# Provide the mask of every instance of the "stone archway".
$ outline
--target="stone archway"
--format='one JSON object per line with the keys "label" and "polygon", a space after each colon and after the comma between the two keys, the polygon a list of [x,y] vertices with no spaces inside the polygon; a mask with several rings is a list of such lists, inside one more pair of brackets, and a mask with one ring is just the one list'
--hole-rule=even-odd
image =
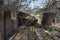
{"label": "stone archway", "polygon": [[48,13],[43,13],[42,20],[41,24],[45,26],[46,25],[50,25],[51,27],[52,23],[55,23],[55,18],[56,14],[51,12],[46,12]]}

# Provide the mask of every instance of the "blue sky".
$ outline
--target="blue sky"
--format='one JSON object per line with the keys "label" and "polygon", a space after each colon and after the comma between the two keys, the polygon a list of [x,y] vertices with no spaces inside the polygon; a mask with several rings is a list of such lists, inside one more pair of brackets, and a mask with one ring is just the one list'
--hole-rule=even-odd
{"label": "blue sky", "polygon": [[[28,11],[28,9],[32,10],[37,8],[38,9],[43,8],[46,4],[47,2],[48,4],[48,0],[34,0],[36,1],[31,0],[27,0],[27,3],[26,1],[21,3],[21,5],[23,5],[27,5],[27,6],[28,7],[26,8],[25,9],[27,9]],[[24,8],[25,7],[26,7],[26,6],[24,6],[23,8],[23,6],[22,6],[21,11],[23,9],[24,11]]]}
{"label": "blue sky", "polygon": [[[39,0],[37,1],[32,1],[29,5],[30,8],[31,6],[31,9],[38,8],[36,7],[41,8],[42,8],[46,5],[46,1],[44,0]],[[44,5],[44,3],[45,3],[45,4]]]}
{"label": "blue sky", "polygon": [[[48,0],[34,0],[36,1],[30,0],[26,0],[28,1],[24,0],[24,2],[21,2],[21,5],[28,5],[26,6],[22,6],[21,9],[22,10],[26,10],[30,9],[30,10],[38,8],[38,9],[43,8],[46,4],[47,2],[48,4]],[[5,0],[5,4],[8,4],[9,3],[8,0],[6,0]],[[9,0],[11,3],[14,1],[17,1],[15,0]],[[20,1],[22,0],[18,0]],[[20,3],[20,2],[19,1],[19,3]],[[26,7],[27,7],[27,8],[26,9]]]}

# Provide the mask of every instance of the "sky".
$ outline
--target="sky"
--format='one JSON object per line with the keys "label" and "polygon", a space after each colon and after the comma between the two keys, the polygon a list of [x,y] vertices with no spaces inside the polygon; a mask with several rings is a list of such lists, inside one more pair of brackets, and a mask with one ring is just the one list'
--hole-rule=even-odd
{"label": "sky", "polygon": [[[44,8],[44,6],[48,5],[45,3],[48,3],[48,0],[34,0],[36,1],[31,0],[27,0],[27,3],[26,1],[21,3],[21,5],[28,5],[20,8],[22,9],[20,10],[28,9],[26,10],[30,9],[29,10],[37,9]],[[25,7],[25,8],[24,9],[24,7]],[[26,7],[27,7],[27,8],[26,9]]]}
{"label": "sky", "polygon": [[[25,2],[21,2],[21,5],[24,5],[19,9],[22,10],[29,10],[27,9],[31,10],[35,9],[38,8],[36,9],[45,8],[43,7],[47,4],[45,3],[48,3],[48,0],[33,0],[35,1],[31,0],[26,0],[28,1],[24,0],[23,1]],[[5,4],[6,4],[10,3],[7,1],[10,1],[11,3],[16,0],[5,0]],[[19,0],[20,2],[22,0]],[[20,3],[19,1],[19,6],[20,4]]]}
{"label": "sky", "polygon": [[[38,8],[36,7],[41,8],[42,8],[46,5],[46,1],[44,0],[39,0],[37,1],[32,1],[29,6],[30,7],[32,8],[30,9]],[[48,3],[48,2],[47,1],[47,3]]]}

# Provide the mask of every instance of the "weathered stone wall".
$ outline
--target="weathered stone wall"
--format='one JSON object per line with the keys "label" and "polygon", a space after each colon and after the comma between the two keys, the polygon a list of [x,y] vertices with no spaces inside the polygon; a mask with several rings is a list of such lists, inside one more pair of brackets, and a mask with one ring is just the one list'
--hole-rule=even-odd
{"label": "weathered stone wall", "polygon": [[51,12],[46,12],[48,13],[43,13],[42,19],[42,23],[41,21],[42,25],[46,26],[44,25],[48,25],[49,26],[50,25],[51,27],[53,22],[55,25],[55,16],[57,15]]}
{"label": "weathered stone wall", "polygon": [[57,23],[60,19],[60,0],[52,0],[54,1],[50,2],[48,6],[47,7],[46,13],[47,12],[51,12],[56,13],[56,21]]}
{"label": "weathered stone wall", "polygon": [[0,0],[0,40],[3,40],[3,9],[2,11],[3,7],[3,0]]}

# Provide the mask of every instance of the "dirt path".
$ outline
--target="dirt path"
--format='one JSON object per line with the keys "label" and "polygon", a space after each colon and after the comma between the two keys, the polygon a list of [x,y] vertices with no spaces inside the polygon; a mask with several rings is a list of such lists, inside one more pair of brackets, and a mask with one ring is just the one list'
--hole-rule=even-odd
{"label": "dirt path", "polygon": [[29,27],[23,26],[22,25],[19,29],[19,31],[13,40],[36,40],[36,36],[33,31],[32,33],[29,29]]}
{"label": "dirt path", "polygon": [[13,40],[23,40],[24,33],[25,29],[25,26],[21,26],[19,29],[19,30],[17,34]]}

